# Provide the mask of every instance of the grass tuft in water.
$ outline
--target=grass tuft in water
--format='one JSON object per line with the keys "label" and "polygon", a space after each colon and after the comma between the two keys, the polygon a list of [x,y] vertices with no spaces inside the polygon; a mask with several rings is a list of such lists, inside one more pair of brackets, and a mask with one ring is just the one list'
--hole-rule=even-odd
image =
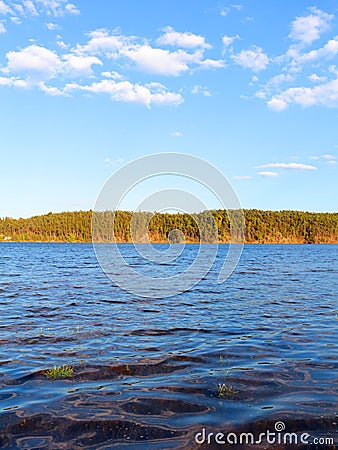
{"label": "grass tuft in water", "polygon": [[[236,394],[238,393],[231,384],[222,382],[224,383],[219,383],[218,388],[218,397],[221,398],[228,398],[232,397]],[[230,377],[229,376],[230,368],[227,368],[223,376],[226,378]],[[220,363],[221,367],[223,366],[223,362],[224,360],[222,356],[220,356]],[[221,370],[224,371],[225,367]]]}
{"label": "grass tuft in water", "polygon": [[218,386],[218,397],[221,398],[228,398],[233,396],[239,392],[235,390],[232,385],[228,385],[225,383],[220,383]]}
{"label": "grass tuft in water", "polygon": [[44,373],[46,377],[50,380],[54,380],[71,378],[73,374],[73,369],[71,366],[65,365],[57,367],[55,364],[54,368],[45,370]]}

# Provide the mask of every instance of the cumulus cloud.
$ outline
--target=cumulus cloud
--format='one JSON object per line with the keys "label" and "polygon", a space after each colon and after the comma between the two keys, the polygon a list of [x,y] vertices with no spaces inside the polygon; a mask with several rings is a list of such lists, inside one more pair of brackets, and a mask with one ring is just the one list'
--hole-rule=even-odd
{"label": "cumulus cloud", "polygon": [[208,97],[209,97],[212,95],[210,91],[209,91],[207,87],[199,85],[194,85],[192,89],[191,88],[191,93],[195,95],[198,94]]}
{"label": "cumulus cloud", "polygon": [[7,30],[6,29],[3,23],[0,22],[0,34],[2,34],[6,33]]}
{"label": "cumulus cloud", "polygon": [[[271,58],[258,46],[235,54],[230,47],[230,56],[235,63],[257,72],[266,68],[269,63],[270,73],[275,67],[277,71],[269,80],[263,80],[263,74],[260,78],[259,90],[253,94],[252,98],[259,98],[266,101],[268,108],[273,111],[280,112],[285,110],[291,105],[296,105],[306,108],[313,106],[338,107],[338,72],[336,66],[328,64],[338,57],[338,35],[331,37],[322,46],[305,51],[304,48],[322,37],[323,33],[329,30],[334,16],[315,7],[308,9],[308,14],[297,18],[292,21],[289,37],[294,41],[282,55]],[[248,86],[254,86],[252,79]],[[251,98],[243,95],[242,98]]]}
{"label": "cumulus cloud", "polygon": [[182,133],[178,131],[176,131],[169,134],[172,136],[177,137],[183,136],[182,135]]}
{"label": "cumulus cloud", "polygon": [[279,111],[286,109],[290,104],[294,103],[303,107],[307,107],[317,105],[321,105],[329,107],[338,107],[338,78],[312,87],[296,87],[290,88],[278,94],[268,101],[267,103],[270,108],[274,110]]}
{"label": "cumulus cloud", "polygon": [[183,102],[181,94],[171,92],[162,85],[158,83],[150,83],[145,85],[139,84],[134,84],[128,81],[122,81],[118,82],[112,79],[106,79],[87,85],[82,85],[74,83],[67,84],[64,90],[68,93],[74,91],[83,91],[95,94],[106,94],[110,95],[111,99],[115,101],[120,101],[145,104],[148,108],[152,104],[173,105],[177,105]]}
{"label": "cumulus cloud", "polygon": [[122,75],[115,71],[112,71],[108,72],[106,71],[101,73],[102,76],[107,78],[111,78],[115,80],[121,80],[123,78]]}
{"label": "cumulus cloud", "polygon": [[84,54],[89,54],[101,56],[105,56],[111,59],[116,59],[119,55],[119,53],[123,48],[128,47],[129,43],[132,43],[134,37],[127,37],[120,35],[112,34],[105,29],[98,29],[93,31],[88,34],[90,38],[86,44],[84,45],[77,44],[76,48],[74,49],[75,53]]}
{"label": "cumulus cloud", "polygon": [[67,95],[63,90],[56,87],[48,86],[43,82],[40,82],[38,85],[39,89],[47,95],[52,96],[67,96]]}
{"label": "cumulus cloud", "polygon": [[47,23],[45,24],[47,28],[47,29],[52,31],[55,30],[59,30],[60,28],[61,27],[57,24],[49,22],[50,23]]}
{"label": "cumulus cloud", "polygon": [[299,65],[313,63],[320,61],[330,60],[335,58],[338,53],[338,36],[333,37],[335,38],[329,40],[324,46],[318,49],[311,50],[310,52],[300,55],[295,55],[294,63]]}
{"label": "cumulus cloud", "polygon": [[200,60],[198,63],[200,67],[208,69],[209,68],[211,68],[216,69],[225,67],[225,62],[222,60],[204,59],[206,60]]}
{"label": "cumulus cloud", "polygon": [[26,88],[28,87],[28,83],[24,80],[14,77],[0,77],[0,86],[5,86],[21,88]]}
{"label": "cumulus cloud", "polygon": [[[218,69],[224,66],[224,60],[205,58],[205,53],[211,46],[207,44],[204,37],[188,32],[180,33],[168,27],[156,42],[181,48],[171,49],[156,47],[148,40],[134,36],[125,36],[116,30],[112,32],[105,29],[98,29],[89,33],[86,42],[77,44],[72,47],[63,41],[61,36],[56,37],[57,52],[44,46],[33,43],[23,49],[7,52],[7,65],[2,68],[3,78],[1,85],[31,88],[38,88],[47,95],[70,95],[76,92],[85,92],[91,94],[108,94],[115,101],[142,103],[148,107],[152,104],[178,105],[184,101],[181,93],[174,92],[154,80],[150,82],[130,82],[118,72],[132,68],[152,75],[171,76],[175,77],[187,73],[191,73],[197,69]],[[73,5],[63,0],[26,0],[15,5],[18,12],[25,7],[32,15],[35,9],[40,15],[42,7],[47,15],[56,16],[61,14],[59,8],[63,7],[63,13],[73,11]],[[211,95],[206,87],[196,85],[192,88],[191,93],[207,96]],[[53,21],[44,23],[49,30],[57,30],[60,26]],[[95,78],[94,82],[83,81],[82,78]],[[5,10],[4,1],[0,0],[0,7]],[[11,9],[6,8],[7,13],[12,14]],[[120,71],[111,70],[115,67]]]}
{"label": "cumulus cloud", "polygon": [[328,31],[330,28],[330,24],[334,17],[334,16],[325,12],[321,10],[316,7],[309,7],[309,14],[305,16],[297,17],[291,24],[291,30],[289,36],[293,40],[305,45],[308,45],[315,41],[319,39],[322,33]]}
{"label": "cumulus cloud", "polygon": [[264,70],[269,63],[269,59],[266,53],[263,52],[262,48],[257,46],[253,46],[252,48],[247,50],[243,50],[237,54],[233,54],[231,57],[235,63],[245,68],[249,68],[255,72],[260,72],[258,71]]}
{"label": "cumulus cloud", "polygon": [[277,168],[283,169],[302,170],[317,170],[317,167],[310,165],[306,164],[296,163],[292,162],[294,163],[271,163],[258,166],[255,167],[258,168],[272,168],[279,169]]}
{"label": "cumulus cloud", "polygon": [[54,78],[61,69],[62,67],[62,63],[56,53],[44,47],[35,45],[31,45],[17,52],[11,51],[6,54],[8,61],[6,69],[10,73],[26,75],[29,80],[36,81],[41,81]]}
{"label": "cumulus cloud", "polygon": [[169,26],[164,29],[164,34],[157,39],[157,44],[161,45],[165,45],[179,47],[189,49],[193,49],[198,47],[206,49],[210,49],[211,45],[206,43],[205,37],[198,35],[194,34],[190,32],[179,32],[175,31],[172,27]]}
{"label": "cumulus cloud", "polygon": [[94,56],[80,56],[72,54],[68,54],[63,56],[64,61],[65,61],[64,65],[64,69],[69,75],[73,77],[84,76],[90,76],[93,74],[92,65],[98,65],[102,66],[103,65],[102,61],[98,58]]}
{"label": "cumulus cloud", "polygon": [[154,48],[148,45],[138,45],[123,50],[123,54],[133,61],[140,70],[150,73],[171,76],[177,76],[189,70],[189,66],[188,63],[201,58],[196,54],[191,55],[184,51],[180,50],[173,52],[164,49]]}
{"label": "cumulus cloud", "polygon": [[65,5],[65,11],[70,14],[76,15],[80,14],[80,12],[78,8],[73,4],[71,3],[69,3]]}
{"label": "cumulus cloud", "polygon": [[314,83],[323,82],[327,81],[327,77],[325,76],[320,76],[315,73],[314,73],[310,75],[309,74],[308,79]]}
{"label": "cumulus cloud", "polygon": [[[135,36],[125,36],[121,34],[112,33],[105,29],[98,29],[88,34],[90,38],[86,44],[82,45],[77,45],[73,52],[80,54],[101,55],[113,60],[129,61],[133,63],[136,68],[144,72],[160,75],[171,76],[178,76],[190,70],[193,66],[207,68],[219,68],[224,66],[224,62],[220,60],[204,59],[204,53],[209,47],[201,37],[190,33],[179,33],[175,32],[170,28],[170,40],[166,34],[160,37],[157,42],[176,42],[176,46],[181,40],[183,44],[182,48],[172,51],[164,48],[154,47],[150,43],[140,39]],[[191,51],[187,51],[189,41]]]}
{"label": "cumulus cloud", "polygon": [[227,47],[231,46],[236,39],[240,39],[240,37],[238,34],[234,36],[228,36],[224,35],[222,38],[222,42],[225,47]]}

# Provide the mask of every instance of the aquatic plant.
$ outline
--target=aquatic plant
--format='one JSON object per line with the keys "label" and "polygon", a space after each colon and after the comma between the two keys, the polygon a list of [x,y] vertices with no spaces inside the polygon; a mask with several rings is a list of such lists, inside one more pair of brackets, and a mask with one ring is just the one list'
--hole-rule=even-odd
{"label": "aquatic plant", "polygon": [[[221,398],[228,398],[233,396],[238,393],[231,384],[223,382],[218,384],[218,397]],[[230,368],[227,368],[223,376],[226,378],[229,376]],[[220,363],[221,367],[222,367],[223,363],[223,358],[224,357],[220,356]],[[224,370],[226,368],[222,368]]]}
{"label": "aquatic plant", "polygon": [[221,398],[229,398],[239,392],[235,390],[232,385],[224,383],[220,383],[218,386],[218,397]]}
{"label": "aquatic plant", "polygon": [[71,378],[73,374],[73,369],[71,366],[65,365],[57,367],[58,366],[54,365],[54,368],[45,370],[44,373],[47,378],[51,380],[64,379]]}

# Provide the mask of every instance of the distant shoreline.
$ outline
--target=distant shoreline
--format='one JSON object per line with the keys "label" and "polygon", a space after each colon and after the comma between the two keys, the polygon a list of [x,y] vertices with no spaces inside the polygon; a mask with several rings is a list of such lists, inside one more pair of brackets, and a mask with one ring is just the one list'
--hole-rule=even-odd
{"label": "distant shoreline", "polygon": [[127,244],[132,242],[157,244],[180,243],[194,244],[209,243],[228,244],[232,241],[241,241],[245,235],[245,244],[338,244],[338,213],[315,213],[296,211],[268,211],[251,209],[253,210],[214,210],[197,213],[183,213],[179,214],[121,211],[105,211],[101,212],[81,211],[58,213],[51,213],[26,219],[0,218],[0,242],[92,243],[92,241],[106,243],[116,242],[122,244]]}
{"label": "distant shoreline", "polygon": [[[153,242],[148,243],[140,242],[96,242],[95,244],[91,241],[72,242],[66,241],[12,241],[8,240],[6,241],[0,241],[0,244],[60,244],[74,244],[79,245],[83,244],[86,245],[90,244],[95,245],[110,245],[114,244],[123,245],[132,245],[136,244],[151,245],[169,245],[169,241]],[[269,245],[297,245],[302,246],[307,245],[311,246],[316,245],[338,245],[338,242],[312,243],[282,242],[284,243],[276,242],[246,242],[242,245],[252,245],[256,246]],[[226,242],[209,243],[191,242],[188,242],[179,244],[175,243],[173,245],[235,245],[237,244]]]}

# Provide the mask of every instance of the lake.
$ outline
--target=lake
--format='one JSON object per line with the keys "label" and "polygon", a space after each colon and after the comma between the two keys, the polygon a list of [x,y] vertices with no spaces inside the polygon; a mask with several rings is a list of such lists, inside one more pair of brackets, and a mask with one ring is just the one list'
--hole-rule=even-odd
{"label": "lake", "polygon": [[[230,433],[275,431],[277,421],[285,425],[285,431],[311,435],[309,439],[331,437],[337,442],[338,354],[337,347],[338,247],[334,245],[246,245],[237,269],[224,284],[216,284],[214,279],[227,251],[227,245],[219,246],[216,261],[209,274],[191,290],[171,298],[147,299],[126,293],[108,279],[99,266],[91,244],[3,243],[0,247],[0,447],[8,449],[107,449],[114,448],[161,449],[232,448],[203,438],[203,433]],[[71,379],[50,381],[43,372],[55,365],[71,365],[74,371]],[[137,265],[137,256],[130,245],[121,244],[120,251]],[[185,250],[185,261],[195,258],[198,246],[188,245]],[[329,445],[311,445],[311,448],[335,448]],[[250,448],[269,448],[257,443]],[[285,448],[282,443],[270,448]],[[244,444],[235,448],[249,448]],[[310,448],[305,444],[296,448]]]}

